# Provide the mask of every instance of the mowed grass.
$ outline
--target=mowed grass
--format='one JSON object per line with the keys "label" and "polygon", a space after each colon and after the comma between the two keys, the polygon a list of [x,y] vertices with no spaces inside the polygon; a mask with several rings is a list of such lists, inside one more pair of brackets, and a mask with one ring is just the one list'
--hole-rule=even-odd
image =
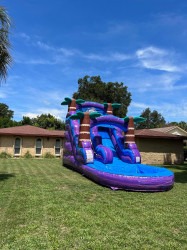
{"label": "mowed grass", "polygon": [[170,168],[175,172],[176,180],[174,188],[168,192],[154,193],[144,193],[120,191],[113,191],[107,188],[100,186],[80,175],[80,174],[61,166],[61,161],[58,159],[2,159],[0,162],[0,250],[9,249],[15,250],[20,249],[38,249],[42,250],[47,249],[94,249],[98,250],[121,249],[187,249],[187,165]]}

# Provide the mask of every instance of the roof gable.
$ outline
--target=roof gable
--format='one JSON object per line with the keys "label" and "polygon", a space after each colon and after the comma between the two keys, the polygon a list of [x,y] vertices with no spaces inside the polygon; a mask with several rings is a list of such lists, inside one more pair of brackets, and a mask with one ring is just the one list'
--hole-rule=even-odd
{"label": "roof gable", "polygon": [[187,132],[179,127],[177,126],[170,126],[170,127],[154,128],[150,130],[152,130],[161,132],[166,133],[178,135],[185,136],[187,136]]}

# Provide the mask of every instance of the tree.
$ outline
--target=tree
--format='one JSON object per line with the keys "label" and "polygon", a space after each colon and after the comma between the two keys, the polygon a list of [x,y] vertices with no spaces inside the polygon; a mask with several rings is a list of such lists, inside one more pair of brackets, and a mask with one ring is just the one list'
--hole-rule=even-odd
{"label": "tree", "polygon": [[33,125],[33,122],[31,118],[27,116],[23,116],[23,120],[22,118],[21,123],[23,125]]}
{"label": "tree", "polygon": [[7,69],[10,64],[11,64],[12,60],[11,56],[9,52],[10,45],[9,38],[9,30],[11,22],[10,21],[9,17],[5,8],[0,6],[0,81],[5,80],[6,80],[7,74]]}
{"label": "tree", "polygon": [[112,82],[103,82],[100,77],[101,76],[83,76],[85,77],[79,79],[78,82],[78,91],[73,94],[73,98],[77,99],[81,98],[88,101],[93,101],[101,103],[120,103],[121,105],[120,109],[115,109],[113,114],[121,117],[123,117],[126,115],[128,107],[131,101],[131,93],[127,91],[127,87],[122,84],[124,83]]}
{"label": "tree", "polygon": [[166,122],[163,116],[155,110],[151,111],[150,108],[145,109],[141,114],[141,118],[142,117],[147,119],[145,121],[141,123],[136,125],[136,129],[149,129],[162,127],[166,125]]}
{"label": "tree", "polygon": [[13,126],[13,120],[12,120],[14,113],[13,111],[9,109],[9,106],[3,103],[0,103],[0,128],[4,128]]}
{"label": "tree", "polygon": [[3,128],[12,127],[13,123],[14,122],[10,119],[6,117],[0,117],[0,128]]}
{"label": "tree", "polygon": [[23,116],[23,119],[21,121],[21,125],[30,125],[35,126],[46,129],[57,130],[61,130],[65,129],[65,123],[53,116],[54,115],[48,114],[42,114],[40,115],[39,115],[35,118],[31,118],[27,116]]}
{"label": "tree", "polygon": [[[59,119],[58,119],[52,115],[50,114],[42,114],[36,117],[37,118],[32,118],[31,120],[31,124],[29,125],[33,125],[41,128],[55,130],[61,130],[65,129],[65,123],[63,122]],[[24,118],[24,122],[25,121],[27,120],[29,123],[29,119]]]}
{"label": "tree", "polygon": [[4,104],[5,103],[0,103],[0,117],[5,118],[5,117],[11,119],[13,118],[14,112],[15,111],[10,110],[8,105]]}

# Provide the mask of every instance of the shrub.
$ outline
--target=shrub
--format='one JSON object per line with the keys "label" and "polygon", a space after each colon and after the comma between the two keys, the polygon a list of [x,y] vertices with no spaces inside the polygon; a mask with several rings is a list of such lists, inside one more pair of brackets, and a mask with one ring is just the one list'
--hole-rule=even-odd
{"label": "shrub", "polygon": [[33,158],[30,152],[28,151],[24,154],[24,158],[28,159]]}
{"label": "shrub", "polygon": [[187,149],[184,149],[184,161],[187,161]]}
{"label": "shrub", "polygon": [[1,152],[0,154],[0,158],[4,158],[5,159],[13,157],[9,154],[10,153],[5,152]]}
{"label": "shrub", "polygon": [[54,155],[53,156],[50,152],[46,152],[44,155],[44,158],[55,158]]}

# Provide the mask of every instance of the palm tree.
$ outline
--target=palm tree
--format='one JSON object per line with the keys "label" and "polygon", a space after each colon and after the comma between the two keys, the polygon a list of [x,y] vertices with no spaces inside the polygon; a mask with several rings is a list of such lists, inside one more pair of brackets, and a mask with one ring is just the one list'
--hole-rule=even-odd
{"label": "palm tree", "polygon": [[112,113],[113,115],[113,110],[116,109],[120,108],[121,104],[117,103],[112,103],[114,104],[110,103],[105,103],[107,102],[103,103],[104,106],[107,112],[107,114],[111,115]]}
{"label": "palm tree", "polygon": [[0,7],[0,83],[2,80],[6,80],[7,74],[7,70],[10,65],[12,61],[11,54],[10,56],[9,50],[10,46],[9,37],[9,29],[11,24],[10,19],[5,8],[1,6]]}
{"label": "palm tree", "polygon": [[127,122],[128,122],[128,129],[125,136],[126,136],[126,143],[135,143],[135,133],[134,122],[137,123],[144,122],[146,119],[145,118],[140,116],[141,117],[126,117],[128,116],[124,117],[124,121]]}
{"label": "palm tree", "polygon": [[70,116],[72,113],[73,112],[75,112],[77,108],[76,109],[76,104],[80,104],[86,102],[82,99],[77,99],[77,100],[73,98],[65,97],[63,103],[62,101],[61,105],[68,105],[68,112],[66,117]]}
{"label": "palm tree", "polygon": [[83,147],[82,142],[86,141],[90,141],[90,119],[95,119],[97,117],[101,116],[101,114],[97,112],[90,112],[92,113],[86,112],[82,112],[80,111],[70,116],[70,119],[77,120],[79,119],[80,121],[80,129],[79,140],[79,144],[78,142],[79,147]]}

